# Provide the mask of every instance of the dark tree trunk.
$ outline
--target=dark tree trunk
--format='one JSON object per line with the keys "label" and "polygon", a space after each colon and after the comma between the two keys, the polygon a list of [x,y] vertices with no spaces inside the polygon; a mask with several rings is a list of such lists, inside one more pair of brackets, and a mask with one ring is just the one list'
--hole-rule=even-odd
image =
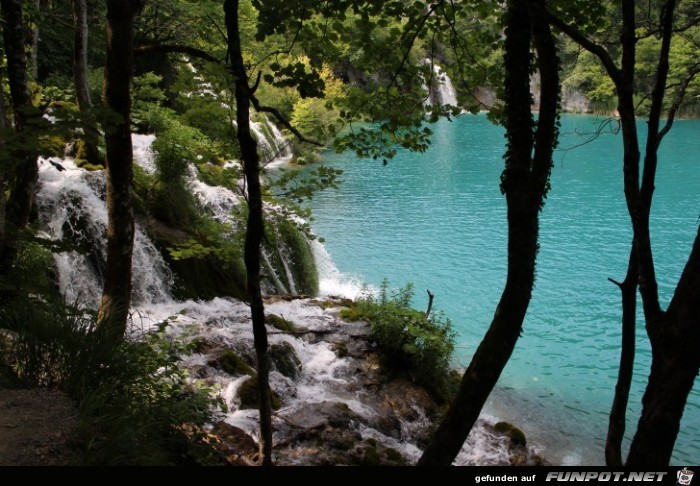
{"label": "dark tree trunk", "polygon": [[261,264],[261,245],[264,234],[264,227],[259,158],[257,151],[257,144],[250,131],[250,106],[252,93],[242,55],[239,26],[238,8],[239,4],[238,0],[225,0],[224,5],[225,18],[228,36],[228,53],[235,82],[236,117],[237,123],[237,136],[240,147],[247,188],[247,199],[249,211],[244,246],[244,258],[247,274],[247,290],[251,309],[257,364],[261,436],[260,445],[263,465],[272,465],[272,440],[271,395],[269,384],[269,376],[270,362],[268,352],[268,344],[261,288],[260,270]]}
{"label": "dark tree trunk", "polygon": [[11,186],[11,193],[7,206],[7,222],[17,229],[24,228],[29,222],[33,208],[38,176],[37,153],[36,144],[28,140],[33,120],[38,118],[38,113],[32,104],[29,91],[25,49],[25,36],[21,0],[0,0],[3,22],[3,36],[8,66],[8,74],[15,131],[19,134],[18,141],[19,147],[9,148],[14,165],[14,180]]}
{"label": "dark tree trunk", "polygon": [[615,282],[621,290],[622,314],[622,331],[620,364],[614,398],[610,413],[608,431],[605,450],[606,465],[610,467],[618,467],[623,465],[622,454],[622,442],[626,427],[626,413],[633,374],[636,344],[635,340],[636,332],[636,308],[638,276],[636,253],[632,244],[627,273],[623,282],[619,283]]}
{"label": "dark tree trunk", "polygon": [[[641,295],[647,332],[652,350],[652,364],[648,384],[643,397],[643,409],[627,460],[627,465],[637,467],[664,467],[668,465],[679,428],[684,407],[700,367],[700,304],[700,247],[697,239],[668,309],[663,311],[660,305],[649,228],[649,223],[658,159],[658,151],[661,141],[670,128],[689,82],[698,72],[697,65],[689,68],[686,78],[678,87],[665,126],[660,129],[660,120],[663,109],[669,66],[670,47],[674,32],[673,24],[677,0],[667,0],[660,9],[659,33],[662,41],[656,68],[656,82],[652,92],[643,170],[639,171],[641,159],[633,98],[636,63],[636,34],[635,9],[638,3],[633,0],[621,0],[622,25],[621,40],[622,53],[621,68],[617,69],[611,56],[602,46],[590,40],[574,27],[544,11],[544,16],[582,46],[599,57],[616,86],[623,139],[624,157],[623,161],[625,197],[633,229],[633,252],[636,262],[638,286]],[[611,451],[616,456],[615,448],[614,444]]]}
{"label": "dark tree trunk", "polygon": [[76,155],[76,159],[82,159],[94,165],[101,163],[98,147],[99,134],[92,109],[92,104],[89,91],[87,74],[88,36],[87,7],[86,0],[73,0],[74,41],[73,60],[73,76],[77,103],[80,111],[83,131],[82,145]]}
{"label": "dark tree trunk", "polygon": [[[508,271],[506,284],[491,324],[462,379],[458,393],[420,460],[418,465],[450,465],[457,455],[515,347],[529,303],[534,282],[536,257],[538,246],[538,215],[548,188],[552,153],[557,137],[556,125],[559,87],[558,64],[553,38],[547,24],[531,14],[525,1],[508,1],[506,17],[505,64],[505,124],[508,141],[502,184],[508,207]],[[531,55],[530,51],[531,37],[534,41],[542,83],[540,114],[537,130],[533,136],[532,100],[529,88]]]}
{"label": "dark tree trunk", "polygon": [[[700,368],[700,317],[700,250],[697,239],[668,309],[663,311],[660,305],[649,228],[650,217],[658,160],[658,152],[661,139],[660,126],[669,68],[669,60],[676,0],[668,0],[662,9],[660,19],[661,47],[657,64],[655,85],[652,92],[641,186],[639,182],[640,158],[625,158],[625,174],[630,173],[633,177],[625,178],[625,192],[634,233],[634,250],[637,256],[639,285],[647,330],[652,350],[652,364],[648,384],[642,400],[643,409],[627,460],[627,466],[661,467],[669,464],[686,401]],[[635,29],[634,17],[624,9],[633,9],[635,2],[628,0],[623,3],[624,33]],[[635,41],[623,35],[623,56],[634,57]],[[623,81],[633,85],[634,74],[623,71]],[[625,107],[625,117],[634,118],[634,108]],[[636,124],[622,127],[636,136]],[[625,90],[624,95],[631,99],[633,92]]]}
{"label": "dark tree trunk", "polygon": [[687,399],[700,369],[700,274],[700,233],[698,233],[690,256],[667,311],[647,326],[658,326],[650,335],[652,346],[652,365],[648,383],[642,400],[643,410],[628,455],[627,466],[642,467],[665,467],[669,464]]}
{"label": "dark tree trunk", "polygon": [[[2,273],[1,262],[3,261],[6,242],[6,202],[7,180],[6,165],[4,160],[0,159],[0,273]],[[6,106],[4,96],[0,88],[0,129],[7,129],[10,125],[7,116]],[[0,139],[0,151],[4,151],[4,140]]]}
{"label": "dark tree trunk", "polygon": [[105,129],[105,137],[107,156],[107,205],[108,217],[107,240],[107,258],[103,293],[98,314],[98,323],[107,327],[115,339],[121,339],[125,333],[131,296],[132,257],[134,232],[134,221],[131,194],[133,171],[133,154],[130,127],[130,112],[131,106],[130,85],[133,67],[133,19],[145,2],[138,0],[108,0],[106,34],[107,45],[104,81],[104,104],[115,116]]}

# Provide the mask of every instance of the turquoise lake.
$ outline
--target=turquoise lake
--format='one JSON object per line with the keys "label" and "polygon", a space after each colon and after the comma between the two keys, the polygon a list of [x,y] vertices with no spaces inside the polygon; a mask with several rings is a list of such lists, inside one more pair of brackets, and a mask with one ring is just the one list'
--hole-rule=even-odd
{"label": "turquoise lake", "polygon": [[[568,464],[604,464],[603,449],[619,359],[620,327],[620,298],[618,289],[607,278],[624,279],[632,231],[623,196],[621,135],[615,132],[615,122],[605,126],[600,137],[586,144],[604,119],[573,114],[562,118],[560,149],[556,152],[549,196],[541,216],[541,230],[536,283],[520,341],[489,402],[487,412],[523,427],[531,443],[539,446],[551,461]],[[451,319],[458,335],[455,365],[465,366],[489,325],[505,281],[506,261],[506,226],[505,201],[498,187],[505,141],[502,128],[493,125],[482,115],[462,115],[451,122],[444,120],[433,126],[432,148],[425,154],[402,152],[385,166],[375,161],[358,159],[352,154],[325,154],[325,164],[345,170],[340,189],[322,192],[312,201],[314,232],[325,239],[325,246],[340,271],[375,287],[386,277],[393,288],[412,282],[416,289],[415,307],[423,309],[427,303],[425,288],[435,293],[435,306]],[[652,217],[652,239],[663,306],[667,305],[696,235],[700,209],[700,120],[677,121],[662,147]],[[672,463],[678,466],[700,462],[700,379],[688,400]],[[649,369],[650,353],[642,316],[638,315],[638,352],[627,426],[628,436],[634,432]]]}

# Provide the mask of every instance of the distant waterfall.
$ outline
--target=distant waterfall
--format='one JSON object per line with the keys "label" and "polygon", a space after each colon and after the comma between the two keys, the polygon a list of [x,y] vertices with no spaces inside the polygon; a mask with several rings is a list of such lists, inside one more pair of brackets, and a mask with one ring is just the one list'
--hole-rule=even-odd
{"label": "distant waterfall", "polygon": [[431,63],[431,59],[425,59],[424,64],[433,66],[433,76],[430,85],[425,84],[424,88],[429,91],[429,96],[425,102],[426,106],[441,105],[459,106],[457,98],[457,94],[453,84],[449,76],[440,66]]}

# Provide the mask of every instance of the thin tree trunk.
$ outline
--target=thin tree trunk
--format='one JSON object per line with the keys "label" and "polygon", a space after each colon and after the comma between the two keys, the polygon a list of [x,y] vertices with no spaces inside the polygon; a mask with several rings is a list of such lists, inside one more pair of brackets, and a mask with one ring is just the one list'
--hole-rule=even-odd
{"label": "thin tree trunk", "polygon": [[[505,81],[506,125],[508,148],[505,158],[506,166],[502,178],[502,189],[506,196],[508,208],[508,272],[506,284],[491,324],[463,377],[456,397],[419,461],[418,465],[448,465],[452,463],[479,415],[483,406],[511,355],[521,331],[534,283],[536,257],[538,246],[538,214],[548,187],[552,153],[557,137],[556,126],[559,86],[555,46],[549,27],[536,17],[531,18],[528,6],[523,1],[508,1],[506,17],[505,64],[506,77]],[[531,35],[535,41],[542,81],[541,106],[538,127],[534,137],[529,85]]]}
{"label": "thin tree trunk", "polygon": [[18,144],[25,146],[18,148],[8,148],[14,161],[14,179],[9,200],[7,204],[7,221],[19,230],[28,224],[32,213],[38,176],[37,151],[28,147],[37,146],[28,140],[31,121],[39,116],[32,104],[28,86],[25,46],[25,36],[21,0],[0,0],[3,22],[3,36],[8,67],[8,73],[15,131],[19,134]]}
{"label": "thin tree trunk", "polygon": [[[6,199],[7,181],[6,166],[3,160],[0,160],[0,273],[4,272],[1,267],[4,257],[4,253],[6,245]],[[5,129],[10,126],[7,114],[5,99],[1,88],[0,91],[0,129]],[[0,139],[0,151],[4,151],[4,140]]]}
{"label": "thin tree trunk", "polygon": [[239,26],[238,8],[239,4],[238,0],[225,0],[224,7],[228,39],[228,53],[235,82],[237,136],[240,147],[247,188],[247,199],[249,211],[244,246],[244,258],[247,274],[247,288],[252,317],[254,338],[258,367],[257,371],[258,379],[260,423],[261,432],[260,445],[263,466],[272,466],[272,440],[271,395],[269,384],[269,374],[270,364],[260,277],[261,255],[261,245],[264,234],[264,227],[259,158],[257,151],[257,144],[250,131],[250,107],[252,94],[242,55]]}
{"label": "thin tree trunk", "polygon": [[88,46],[87,0],[73,0],[74,39],[73,62],[73,75],[77,102],[81,115],[83,133],[82,146],[76,155],[76,159],[83,159],[94,165],[101,163],[98,147],[99,134],[93,113],[88,84],[87,68]]}
{"label": "thin tree trunk", "polygon": [[613,403],[611,409],[605,451],[606,465],[610,467],[618,467],[623,465],[622,454],[622,442],[626,427],[626,413],[633,374],[636,344],[635,340],[636,330],[636,306],[638,279],[638,271],[636,257],[633,243],[630,255],[626,277],[622,283],[615,282],[621,290],[622,314],[622,330],[620,363],[618,372],[618,376]]}
{"label": "thin tree trunk", "polygon": [[38,82],[39,68],[38,64],[39,54],[40,30],[41,6],[42,8],[41,0],[34,0],[37,18],[35,24],[29,33],[29,38],[31,46],[30,55],[29,71],[31,79]]}
{"label": "thin tree trunk", "polygon": [[134,222],[131,192],[133,173],[133,154],[130,127],[130,114],[131,104],[130,85],[133,68],[133,19],[144,3],[138,0],[108,0],[106,34],[107,45],[104,81],[104,104],[116,116],[106,129],[107,171],[107,205],[108,217],[107,240],[107,258],[103,293],[98,313],[98,322],[107,328],[115,339],[121,339],[125,333],[131,296],[132,257],[134,233]]}

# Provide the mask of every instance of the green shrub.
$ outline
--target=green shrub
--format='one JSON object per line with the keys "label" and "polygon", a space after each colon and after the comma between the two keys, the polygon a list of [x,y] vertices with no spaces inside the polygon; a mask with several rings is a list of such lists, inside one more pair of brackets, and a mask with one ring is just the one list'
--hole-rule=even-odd
{"label": "green shrub", "polygon": [[152,465],[217,463],[218,458],[196,432],[211,419],[210,390],[193,388],[188,384],[186,372],[177,366],[177,347],[164,337],[164,326],[137,339],[127,339],[117,344],[100,328],[96,327],[94,317],[61,305],[50,305],[37,301],[5,306],[0,314],[0,328],[11,337],[0,347],[0,361],[25,384],[55,387],[65,390],[76,400],[79,410],[79,421],[74,440],[74,463],[90,465]]}
{"label": "green shrub", "polygon": [[410,308],[413,291],[411,284],[390,294],[388,290],[388,283],[385,279],[377,297],[367,296],[360,299],[355,307],[343,310],[341,317],[357,320],[362,319],[370,323],[370,336],[377,344],[381,357],[382,364],[389,373],[406,373],[418,384],[430,391],[437,400],[442,402],[448,400],[455,390],[455,382],[451,378],[450,360],[454,349],[455,333],[452,328],[451,322],[438,313],[426,318],[425,313]]}

